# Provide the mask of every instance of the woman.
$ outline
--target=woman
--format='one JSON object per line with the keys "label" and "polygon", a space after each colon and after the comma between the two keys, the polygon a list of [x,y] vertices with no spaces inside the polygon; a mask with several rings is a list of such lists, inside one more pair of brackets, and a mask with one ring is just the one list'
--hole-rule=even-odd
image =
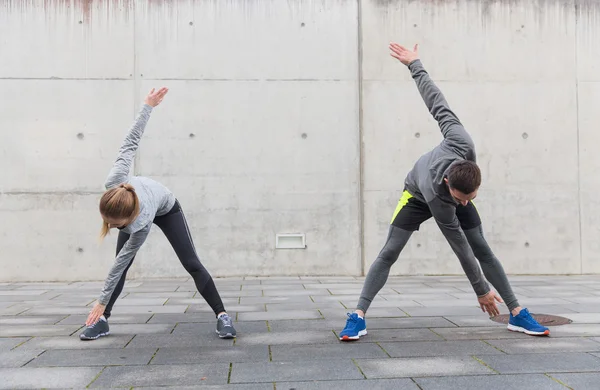
{"label": "woman", "polygon": [[98,301],[90,312],[86,322],[87,327],[79,338],[83,340],[94,340],[109,334],[108,320],[115,302],[122,291],[126,278],[126,274],[134,259],[136,253],[145,241],[153,223],[161,229],[171,244],[183,266],[193,278],[198,290],[217,316],[217,334],[222,338],[234,338],[236,333],[211,276],[201,263],[195,250],[186,220],[178,201],[166,187],[156,181],[143,177],[130,177],[129,173],[140,140],[153,108],[160,104],[167,92],[168,88],[162,88],[156,92],[153,88],[145,99],[144,104],[125,140],[105,184],[107,190],[102,196],[99,209],[104,222],[101,234],[103,239],[113,227],[119,229],[116,260],[106,280],[104,288]]}

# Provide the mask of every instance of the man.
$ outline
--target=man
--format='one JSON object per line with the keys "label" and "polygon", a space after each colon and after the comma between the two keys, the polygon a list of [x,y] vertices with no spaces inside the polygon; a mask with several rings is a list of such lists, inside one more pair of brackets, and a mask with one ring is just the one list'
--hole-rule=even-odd
{"label": "man", "polygon": [[[476,163],[475,148],[471,138],[456,116],[450,109],[443,95],[428,75],[418,57],[418,45],[411,51],[393,42],[390,46],[392,56],[408,67],[422,97],[430,112],[438,123],[444,138],[440,144],[420,158],[406,177],[404,191],[393,215],[386,243],[368,272],[356,311],[348,316],[346,326],[339,336],[342,341],[358,340],[362,336],[367,334],[365,316],[371,302],[386,282],[391,268],[414,231],[418,230],[423,222],[433,217],[459,260],[477,296],[481,309],[492,317],[499,314],[496,301],[502,303],[502,298],[511,312],[508,329],[532,335],[549,335],[549,330],[538,323],[525,308],[521,308],[510,286],[502,266],[491,250],[484,238],[479,215],[472,201],[476,197],[481,181],[481,173]],[[482,272],[498,292],[500,297],[488,285]]]}

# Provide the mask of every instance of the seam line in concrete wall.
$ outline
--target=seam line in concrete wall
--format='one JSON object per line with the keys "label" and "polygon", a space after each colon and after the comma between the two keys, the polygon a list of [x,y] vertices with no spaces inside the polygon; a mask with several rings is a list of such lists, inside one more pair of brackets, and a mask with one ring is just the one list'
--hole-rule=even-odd
{"label": "seam line in concrete wall", "polygon": [[364,276],[366,272],[365,267],[366,263],[365,254],[365,246],[364,199],[364,156],[363,133],[363,56],[363,52],[362,47],[363,43],[362,34],[362,0],[357,0],[357,42],[358,78],[357,82],[358,92],[358,125],[359,171],[359,192],[358,196],[359,204],[359,239],[360,261],[360,275]]}
{"label": "seam line in concrete wall", "polygon": [[[133,107],[133,117],[135,118],[139,105],[140,96],[139,91],[140,90],[139,73],[137,61],[137,46],[136,13],[136,2],[134,1],[131,6],[132,8],[133,39],[133,100],[134,98]],[[140,159],[140,148],[138,148],[135,156],[133,168],[134,175],[140,175],[139,163]]]}
{"label": "seam line in concrete wall", "polygon": [[577,1],[574,3],[575,13],[575,76],[576,122],[577,159],[578,208],[579,218],[579,245],[580,267],[580,274],[583,274],[583,248],[582,207],[581,184],[581,174],[580,167],[581,163],[580,152],[580,126],[579,85],[578,54],[579,41],[578,43],[579,33],[579,15],[580,7]]}

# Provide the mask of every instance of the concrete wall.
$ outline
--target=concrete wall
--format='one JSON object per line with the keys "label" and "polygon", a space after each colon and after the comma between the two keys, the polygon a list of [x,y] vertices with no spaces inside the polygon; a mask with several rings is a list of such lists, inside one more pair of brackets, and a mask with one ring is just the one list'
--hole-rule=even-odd
{"label": "concrete wall", "polygon": [[[4,0],[0,2],[0,161],[0,281],[102,279],[113,260],[115,234],[99,246],[96,239],[100,222],[97,206],[103,183],[123,137],[148,89],[165,85],[172,89],[163,104],[154,112],[136,160],[135,173],[160,180],[175,192],[185,209],[199,253],[212,275],[359,275],[368,269],[381,247],[406,174],[418,157],[440,141],[440,132],[424,106],[406,69],[388,56],[387,42],[419,43],[424,64],[474,138],[485,181],[477,202],[489,241],[510,273],[600,273],[600,203],[597,199],[599,158],[595,145],[600,143],[594,114],[600,101],[600,3],[589,0],[359,0],[44,0]],[[397,274],[461,273],[459,263],[431,220],[416,234],[392,271]],[[158,277],[186,275],[165,239],[157,228],[137,257],[131,276]],[[306,233],[307,249],[275,250],[275,233]]]}

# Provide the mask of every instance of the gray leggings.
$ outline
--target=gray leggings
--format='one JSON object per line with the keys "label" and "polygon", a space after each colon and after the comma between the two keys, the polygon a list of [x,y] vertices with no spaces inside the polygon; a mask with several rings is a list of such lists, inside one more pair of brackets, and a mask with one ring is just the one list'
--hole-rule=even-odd
{"label": "gray leggings", "polygon": [[[373,299],[385,284],[388,278],[391,267],[396,261],[413,232],[390,225],[388,236],[385,245],[370,268],[366,278],[358,304],[357,309],[366,313]],[[512,290],[502,266],[485,240],[481,226],[463,231],[478,261],[487,280],[492,284],[504,301],[510,311],[520,306]]]}

